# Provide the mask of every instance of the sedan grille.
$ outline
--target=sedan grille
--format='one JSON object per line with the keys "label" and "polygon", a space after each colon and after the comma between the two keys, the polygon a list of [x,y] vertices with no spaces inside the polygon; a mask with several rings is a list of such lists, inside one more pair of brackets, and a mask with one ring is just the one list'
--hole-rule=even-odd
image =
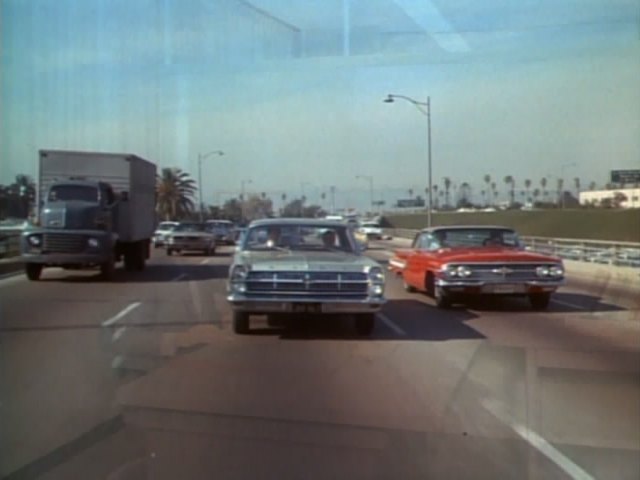
{"label": "sedan grille", "polygon": [[43,237],[43,251],[49,253],[80,253],[84,251],[86,246],[86,240],[84,235],[78,234],[50,233],[46,233]]}
{"label": "sedan grille", "polygon": [[505,263],[475,264],[471,263],[469,264],[461,264],[470,269],[472,273],[470,279],[489,281],[522,281],[541,280],[536,273],[536,268],[543,265],[548,266],[556,264],[532,263]]}
{"label": "sedan grille", "polygon": [[314,296],[366,297],[368,292],[368,279],[366,274],[357,272],[309,272],[281,271],[279,272],[250,272],[246,282],[248,294],[263,295],[281,295],[285,296],[289,295]]}

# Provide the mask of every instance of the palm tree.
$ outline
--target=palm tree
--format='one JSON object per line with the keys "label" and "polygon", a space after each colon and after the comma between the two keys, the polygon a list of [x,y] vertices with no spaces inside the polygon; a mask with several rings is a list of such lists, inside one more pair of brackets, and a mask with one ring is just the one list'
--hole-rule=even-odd
{"label": "palm tree", "polygon": [[492,181],[490,185],[492,194],[493,196],[493,205],[495,205],[497,199],[498,193],[497,189],[497,185],[495,181]]}
{"label": "palm tree", "polygon": [[[433,194],[435,198],[435,208],[438,209],[439,207],[439,203],[438,192],[439,188],[438,185],[434,185],[432,186],[433,190]],[[441,191],[440,193],[442,193]]]}
{"label": "palm tree", "polygon": [[532,181],[529,179],[525,179],[524,184],[526,191],[527,201],[529,201],[531,200],[530,195],[530,189],[532,185]]}
{"label": "palm tree", "polygon": [[576,198],[579,199],[581,188],[581,181],[579,177],[575,177],[574,180],[574,184],[576,191]]}
{"label": "palm tree", "polygon": [[596,182],[595,181],[591,181],[589,185],[589,190],[594,191],[592,190],[596,190],[597,186]]}
{"label": "palm tree", "polygon": [[484,181],[486,185],[486,189],[489,190],[492,178],[491,179],[491,175],[487,174],[485,174],[483,178]]}
{"label": "palm tree", "polygon": [[194,211],[195,205],[193,199],[197,188],[194,180],[190,178],[188,173],[184,172],[178,168],[163,168],[160,175],[157,178],[156,186],[157,198],[156,209],[159,215],[165,220],[177,220],[183,218]]}
{"label": "palm tree", "polygon": [[485,206],[487,202],[486,201],[486,193],[487,193],[485,189],[483,189],[482,191],[481,189],[481,194],[483,199],[483,203]]}
{"label": "palm tree", "polygon": [[467,182],[463,182],[460,186],[458,190],[459,196],[459,203],[464,204],[464,206],[471,204],[471,193],[472,193],[470,184]]}
{"label": "palm tree", "polygon": [[18,199],[20,207],[20,216],[26,218],[29,216],[30,207],[35,201],[36,186],[33,180],[29,175],[19,174],[15,178],[15,182],[9,186],[10,193],[13,197]]}
{"label": "palm tree", "polygon": [[452,183],[451,179],[448,177],[444,177],[443,180],[445,191],[445,197],[446,205],[449,206],[450,200],[450,190]]}
{"label": "palm tree", "polygon": [[513,176],[509,175],[508,175],[504,177],[504,180],[505,184],[510,185],[510,204],[513,204],[515,200],[515,180]]}
{"label": "palm tree", "polygon": [[408,191],[409,198],[413,198],[413,189],[411,188],[409,188]]}
{"label": "palm tree", "polygon": [[543,193],[543,200],[546,200],[547,193],[546,189],[547,183],[547,179],[544,177],[542,177],[540,181],[540,183]]}
{"label": "palm tree", "polygon": [[558,177],[557,182],[557,201],[558,205],[561,204],[562,200],[564,183],[564,179]]}
{"label": "palm tree", "polygon": [[533,195],[535,202],[537,202],[537,198],[539,197],[541,192],[539,188],[535,188],[533,191]]}

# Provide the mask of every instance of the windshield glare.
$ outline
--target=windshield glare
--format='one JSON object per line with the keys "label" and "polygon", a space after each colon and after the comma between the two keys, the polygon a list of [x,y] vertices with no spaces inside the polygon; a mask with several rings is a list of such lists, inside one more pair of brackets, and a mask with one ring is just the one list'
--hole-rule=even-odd
{"label": "windshield glare", "polygon": [[205,231],[205,227],[203,224],[195,223],[184,223],[175,227],[174,231],[179,232],[200,232]]}
{"label": "windshield glare", "polygon": [[73,201],[98,202],[98,189],[92,186],[78,185],[59,185],[51,188],[48,199],[49,202],[62,201]]}
{"label": "windshield glare", "polygon": [[515,232],[510,230],[488,229],[454,229],[450,230],[444,230],[436,231],[433,236],[439,241],[441,247],[452,248],[485,247],[499,246],[504,247],[520,247],[520,242],[518,236]]}

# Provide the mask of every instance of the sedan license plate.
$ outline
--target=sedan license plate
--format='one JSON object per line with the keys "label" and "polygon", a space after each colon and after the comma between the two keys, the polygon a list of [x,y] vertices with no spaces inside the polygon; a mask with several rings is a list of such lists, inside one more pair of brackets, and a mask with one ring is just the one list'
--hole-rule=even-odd
{"label": "sedan license plate", "polygon": [[322,313],[322,307],[320,303],[293,303],[292,306],[292,311],[295,313]]}
{"label": "sedan license plate", "polygon": [[524,292],[524,286],[519,284],[496,284],[498,285],[493,285],[488,288],[489,293],[502,294],[507,294],[520,293]]}

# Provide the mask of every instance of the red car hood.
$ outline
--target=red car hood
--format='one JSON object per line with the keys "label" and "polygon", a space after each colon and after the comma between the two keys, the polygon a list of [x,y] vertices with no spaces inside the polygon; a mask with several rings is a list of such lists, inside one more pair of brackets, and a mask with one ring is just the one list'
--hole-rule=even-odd
{"label": "red car hood", "polygon": [[541,254],[512,248],[496,247],[478,247],[474,248],[446,248],[435,252],[435,257],[444,263],[457,262],[530,262],[562,262],[559,258]]}

